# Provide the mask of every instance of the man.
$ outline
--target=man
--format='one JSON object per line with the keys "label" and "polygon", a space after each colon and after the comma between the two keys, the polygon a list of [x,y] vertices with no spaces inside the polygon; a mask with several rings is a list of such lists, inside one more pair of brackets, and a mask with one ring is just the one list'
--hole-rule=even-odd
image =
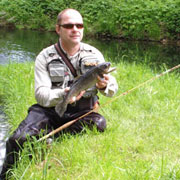
{"label": "man", "polygon": [[[103,55],[95,48],[87,44],[81,42],[83,35],[83,31],[84,29],[82,16],[79,12],[73,9],[66,9],[59,13],[57,20],[56,31],[59,36],[58,43],[47,48],[41,51],[37,57],[35,63],[35,95],[37,102],[37,104],[31,106],[28,111],[28,115],[25,120],[21,122],[19,126],[7,142],[6,148],[7,152],[6,159],[3,167],[2,176],[6,173],[8,168],[12,166],[17,159],[15,156],[27,139],[27,135],[31,137],[35,135],[38,139],[43,129],[43,135],[48,133],[62,125],[92,110],[98,103],[97,91],[109,97],[113,96],[117,91],[118,87],[115,78],[109,74],[104,76],[103,80],[99,78],[97,85],[85,91],[81,92],[78,96],[71,99],[66,111],[62,117],[58,116],[55,110],[57,103],[62,100],[65,95],[69,90],[72,83],[73,82],[90,68],[104,61]],[[99,131],[103,131],[106,127],[106,121],[104,117],[96,112],[92,112],[65,129],[61,133],[67,132],[72,134],[80,132],[86,127],[92,128],[95,125]],[[66,64],[62,56],[67,56],[69,65]]]}

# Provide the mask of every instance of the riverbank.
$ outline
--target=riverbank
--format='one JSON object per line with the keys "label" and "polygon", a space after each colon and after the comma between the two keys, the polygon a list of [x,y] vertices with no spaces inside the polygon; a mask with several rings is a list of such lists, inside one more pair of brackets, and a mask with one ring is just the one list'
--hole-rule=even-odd
{"label": "riverbank", "polygon": [[[36,179],[40,180],[75,179],[89,180],[94,179],[171,179],[180,179],[179,166],[179,158],[180,138],[179,134],[180,128],[180,107],[179,102],[180,96],[179,92],[180,82],[178,71],[174,71],[134,91],[113,101],[109,104],[109,98],[101,96],[100,101],[101,105],[106,105],[99,111],[104,115],[107,120],[107,129],[104,133],[100,133],[95,130],[75,136],[65,136],[62,138],[54,140],[51,146],[48,148],[45,142],[38,143],[34,142],[33,147],[28,142],[22,153],[18,166],[13,168],[13,176],[9,179],[20,179],[25,180]],[[1,101],[5,106],[5,110],[13,131],[26,116],[28,107],[35,103],[34,94],[34,63],[33,63],[16,64],[12,64],[0,66],[0,76],[3,77],[0,81],[0,93]],[[162,72],[166,70],[163,66],[158,70],[151,68],[145,63],[126,62],[121,59],[112,65],[117,67],[117,73],[112,73],[117,79],[119,86],[119,90],[117,96]],[[28,155],[32,156],[31,161]]]}
{"label": "riverbank", "polygon": [[0,78],[0,90],[0,104],[2,104],[4,108],[3,110],[7,117],[12,127],[11,131],[13,131],[23,119],[26,116],[28,107],[32,104],[35,103],[34,92],[34,68],[33,63],[27,63],[23,64],[17,63],[10,63],[6,65],[0,65]]}
{"label": "riverbank", "polygon": [[8,0],[4,0],[0,2],[0,23],[2,26],[7,25],[22,29],[33,29],[47,31],[54,31],[54,25],[56,22],[56,17],[59,11],[68,7],[78,9],[84,17],[85,31],[88,35],[101,37],[112,38],[136,40],[156,41],[164,43],[172,42],[176,41],[178,45],[180,44],[179,39],[180,41],[180,8],[178,0],[170,1],[172,0],[149,0],[145,1],[141,0],[130,0],[126,1],[122,0],[108,0],[104,1],[96,0],[92,1],[90,0],[82,1],[84,0],[72,1],[62,1],[58,0],[54,1],[46,0],[47,1],[35,0],[27,0],[29,1],[19,0],[10,1]]}

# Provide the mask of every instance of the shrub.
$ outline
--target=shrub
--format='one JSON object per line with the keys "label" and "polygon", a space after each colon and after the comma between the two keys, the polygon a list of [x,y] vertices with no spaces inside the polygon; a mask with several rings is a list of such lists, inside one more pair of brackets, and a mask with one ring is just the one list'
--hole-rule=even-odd
{"label": "shrub", "polygon": [[[107,1],[97,0],[92,1],[90,0],[73,0],[75,1],[67,0],[17,0],[11,1],[5,0],[1,0],[0,4],[0,8],[7,13],[6,20],[14,23],[16,27],[21,28],[41,29],[46,30],[54,30],[54,26],[56,19],[57,15],[62,9],[69,8],[74,8],[79,10],[84,17],[85,27],[85,31],[89,34],[100,34],[111,35],[119,37],[128,38],[139,39],[156,40],[160,40],[165,37],[175,39],[179,37],[180,29],[180,4],[179,0],[145,0],[105,0]],[[0,15],[4,13],[0,13]]]}

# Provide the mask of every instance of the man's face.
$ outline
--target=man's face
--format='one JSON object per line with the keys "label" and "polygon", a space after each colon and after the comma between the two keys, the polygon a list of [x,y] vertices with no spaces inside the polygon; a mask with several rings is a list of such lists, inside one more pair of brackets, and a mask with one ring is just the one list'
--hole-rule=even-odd
{"label": "man's face", "polygon": [[[75,45],[79,44],[83,37],[83,32],[84,28],[81,25],[83,24],[83,20],[81,15],[78,12],[74,11],[70,11],[72,10],[65,12],[62,17],[61,23],[60,24],[61,26],[56,25],[56,31],[59,35],[61,39],[62,43],[68,44]],[[73,27],[66,27],[68,26],[72,26]],[[73,26],[72,25],[73,23]]]}

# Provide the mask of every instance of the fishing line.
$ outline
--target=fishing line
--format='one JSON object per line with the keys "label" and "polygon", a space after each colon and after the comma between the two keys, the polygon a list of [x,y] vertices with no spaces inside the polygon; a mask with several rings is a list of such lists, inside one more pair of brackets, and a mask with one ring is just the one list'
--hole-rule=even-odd
{"label": "fishing line", "polygon": [[131,89],[126,91],[119,95],[113,98],[104,104],[101,105],[101,107],[97,107],[94,109],[75,119],[71,121],[70,121],[67,123],[54,130],[48,134],[39,139],[38,141],[41,141],[46,139],[55,134],[68,127],[80,119],[99,109],[114,101],[122,96],[124,96],[137,89],[145,85],[146,84],[151,82],[157,79],[166,74],[175,70],[176,69],[180,68],[180,64],[178,65],[173,67],[173,68],[166,70],[166,71],[159,74],[144,82]]}

